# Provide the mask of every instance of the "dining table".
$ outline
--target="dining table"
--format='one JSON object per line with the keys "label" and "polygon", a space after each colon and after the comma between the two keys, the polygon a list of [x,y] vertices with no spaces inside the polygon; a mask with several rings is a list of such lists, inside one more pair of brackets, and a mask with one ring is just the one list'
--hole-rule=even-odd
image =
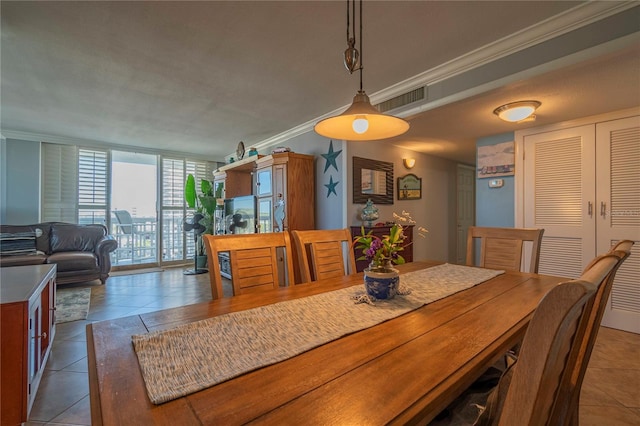
{"label": "dining table", "polygon": [[[88,364],[92,425],[228,425],[241,424],[370,425],[397,424],[427,424],[453,401],[489,367],[522,339],[533,311],[547,292],[566,278],[520,272],[506,271],[492,278],[369,327],[351,332],[276,362],[247,371],[203,389],[160,403],[151,402],[132,337],[157,334],[183,326],[305,298],[311,298],[348,288],[356,290],[364,287],[362,273],[219,299],[201,303],[94,323],[87,325]],[[435,261],[419,261],[396,266],[402,275],[434,268],[444,263]]]}

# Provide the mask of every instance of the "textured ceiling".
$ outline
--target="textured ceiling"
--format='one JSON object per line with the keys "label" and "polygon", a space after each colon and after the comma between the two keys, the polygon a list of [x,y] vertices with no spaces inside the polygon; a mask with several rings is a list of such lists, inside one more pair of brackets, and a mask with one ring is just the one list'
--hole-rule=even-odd
{"label": "textured ceiling", "polygon": [[[350,103],[358,85],[357,75],[350,76],[342,64],[342,52],[345,48],[345,1],[100,2],[2,2],[1,97],[3,134],[17,132],[191,153],[219,160],[233,151],[241,139],[249,147]],[[364,1],[364,86],[369,95],[573,8],[581,2]],[[409,117],[413,128],[406,136],[391,141],[420,151],[471,163],[475,138],[511,130],[489,114],[503,99],[534,98],[543,102],[544,114],[554,123],[567,118],[561,114],[567,106],[584,115],[601,112],[603,100],[582,102],[597,85],[598,92],[619,94],[611,108],[634,106],[633,93],[620,87],[622,81],[638,84],[637,72],[633,76],[628,67],[638,68],[638,44],[623,55],[610,55],[608,60],[590,63],[516,82],[474,97]],[[609,72],[616,73],[616,81],[609,85]]]}

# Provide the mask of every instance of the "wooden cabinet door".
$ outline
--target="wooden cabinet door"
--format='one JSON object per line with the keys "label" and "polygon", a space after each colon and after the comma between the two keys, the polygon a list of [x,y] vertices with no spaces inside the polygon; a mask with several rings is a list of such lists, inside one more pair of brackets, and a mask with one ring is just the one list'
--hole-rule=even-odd
{"label": "wooden cabinet door", "polygon": [[287,193],[287,165],[282,164],[274,165],[273,172],[273,189],[274,229],[280,232],[285,231],[289,229],[288,220],[291,210],[289,207],[289,199]]}
{"label": "wooden cabinet door", "polygon": [[598,253],[603,253],[620,240],[627,239],[636,241],[630,255],[618,270],[602,323],[604,325],[640,334],[640,289],[637,284],[640,273],[640,117],[633,117],[596,124],[597,182],[596,188],[597,248]]}

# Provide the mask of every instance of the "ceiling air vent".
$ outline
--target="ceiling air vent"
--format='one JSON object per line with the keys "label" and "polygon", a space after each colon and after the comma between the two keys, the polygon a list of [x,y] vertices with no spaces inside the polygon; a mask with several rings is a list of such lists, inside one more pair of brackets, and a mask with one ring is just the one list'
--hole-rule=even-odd
{"label": "ceiling air vent", "polygon": [[411,91],[375,105],[376,108],[382,113],[401,107],[417,101],[423,100],[425,97],[425,87],[421,87]]}

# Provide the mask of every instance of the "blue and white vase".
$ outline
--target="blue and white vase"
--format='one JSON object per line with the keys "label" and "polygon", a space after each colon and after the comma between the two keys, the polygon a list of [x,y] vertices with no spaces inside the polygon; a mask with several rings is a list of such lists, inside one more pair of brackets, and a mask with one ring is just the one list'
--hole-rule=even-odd
{"label": "blue and white vase", "polygon": [[392,267],[390,263],[382,267],[375,268],[371,266],[364,270],[364,275],[365,287],[367,294],[379,300],[392,299],[398,293],[399,283],[399,274],[398,270]]}

